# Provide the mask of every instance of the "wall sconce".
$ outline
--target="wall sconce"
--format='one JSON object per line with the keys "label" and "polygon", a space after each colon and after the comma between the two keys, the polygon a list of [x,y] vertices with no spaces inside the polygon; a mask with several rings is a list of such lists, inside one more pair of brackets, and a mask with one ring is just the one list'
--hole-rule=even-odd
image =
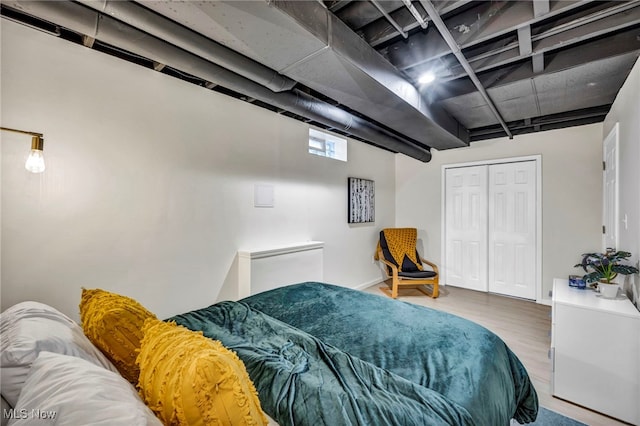
{"label": "wall sconce", "polygon": [[45,169],[45,165],[43,153],[43,147],[44,141],[43,134],[15,129],[10,128],[0,127],[1,130],[6,131],[25,134],[32,136],[32,144],[30,153],[25,164],[25,168],[32,173],[42,173]]}

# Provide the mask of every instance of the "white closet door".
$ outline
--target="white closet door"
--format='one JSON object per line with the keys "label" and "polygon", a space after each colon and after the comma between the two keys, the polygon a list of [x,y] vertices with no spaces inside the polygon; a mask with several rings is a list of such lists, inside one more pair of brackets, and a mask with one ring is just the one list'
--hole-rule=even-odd
{"label": "white closet door", "polygon": [[490,165],[489,171],[489,291],[522,298],[536,299],[536,170],[534,161],[519,162]]}
{"label": "white closet door", "polygon": [[447,169],[445,176],[446,195],[445,199],[446,235],[446,268],[445,275],[447,284],[487,292],[487,165]]}

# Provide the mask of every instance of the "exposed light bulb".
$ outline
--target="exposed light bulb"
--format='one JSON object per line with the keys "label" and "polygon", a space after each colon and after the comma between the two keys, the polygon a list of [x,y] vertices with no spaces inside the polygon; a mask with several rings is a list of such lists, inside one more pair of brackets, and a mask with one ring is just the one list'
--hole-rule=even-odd
{"label": "exposed light bulb", "polygon": [[44,160],[43,151],[36,149],[32,149],[26,161],[25,165],[25,169],[33,173],[42,173],[45,169],[45,164]]}
{"label": "exposed light bulb", "polygon": [[421,84],[429,84],[436,80],[436,75],[431,72],[427,72],[419,77],[418,82]]}

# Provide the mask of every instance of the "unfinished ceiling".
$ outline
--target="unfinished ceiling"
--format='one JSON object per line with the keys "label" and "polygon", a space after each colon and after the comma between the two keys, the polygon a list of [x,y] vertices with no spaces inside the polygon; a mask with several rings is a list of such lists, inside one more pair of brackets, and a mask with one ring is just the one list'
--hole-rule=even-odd
{"label": "unfinished ceiling", "polygon": [[[602,121],[640,52],[640,1],[486,1],[372,0],[294,1],[290,0],[252,1],[76,1],[2,1],[2,16],[44,29],[53,34],[276,111],[395,152],[400,152],[425,162],[431,158],[430,148],[439,150],[463,147],[474,141]],[[436,79],[426,85],[418,81],[429,71]]]}

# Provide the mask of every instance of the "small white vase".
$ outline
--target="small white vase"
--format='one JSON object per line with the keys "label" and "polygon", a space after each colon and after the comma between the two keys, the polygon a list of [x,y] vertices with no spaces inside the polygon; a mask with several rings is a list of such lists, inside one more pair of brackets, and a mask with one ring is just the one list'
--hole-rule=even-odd
{"label": "small white vase", "polygon": [[608,284],[600,282],[599,284],[598,282],[598,288],[600,293],[604,298],[613,299],[617,297],[619,286],[618,284]]}

